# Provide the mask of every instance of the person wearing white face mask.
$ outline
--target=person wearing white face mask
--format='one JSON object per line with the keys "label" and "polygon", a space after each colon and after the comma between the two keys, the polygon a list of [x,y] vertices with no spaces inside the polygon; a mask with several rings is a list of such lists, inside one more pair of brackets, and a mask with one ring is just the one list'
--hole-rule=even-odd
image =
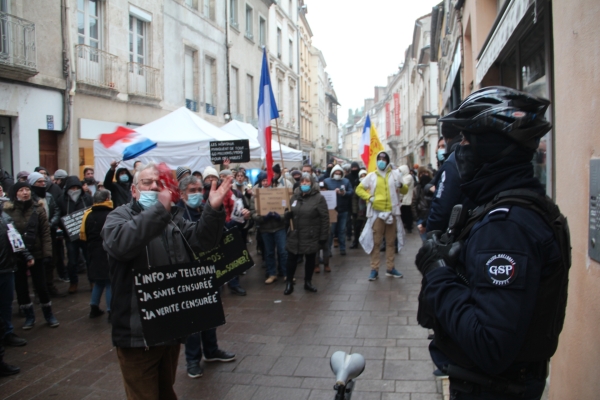
{"label": "person wearing white face mask", "polygon": [[[61,211],[61,216],[65,216],[71,214],[76,211],[82,210],[92,206],[93,202],[92,198],[87,194],[83,192],[82,184],[77,176],[68,176],[65,181],[64,191],[62,197],[57,201]],[[68,290],[69,294],[73,294],[77,292],[78,288],[78,274],[77,274],[79,254],[80,250],[82,251],[87,265],[89,261],[87,254],[87,248],[84,241],[78,240],[70,240],[67,234],[64,238],[66,244],[68,257],[67,268],[70,282],[70,286]],[[66,227],[62,226],[63,231],[67,232]]]}
{"label": "person wearing white face mask", "polygon": [[[140,311],[136,302],[137,292],[134,279],[135,274],[157,266],[190,263],[193,259],[192,253],[196,254],[212,249],[220,243],[224,229],[225,219],[223,199],[231,193],[232,177],[226,178],[217,189],[216,180],[210,187],[207,201],[197,223],[184,219],[185,211],[178,207],[172,207],[172,194],[161,182],[158,167],[151,163],[136,170],[131,189],[133,201],[112,211],[107,217],[102,233],[104,250],[108,253],[113,300],[111,306],[112,340],[116,350],[125,387],[129,398],[143,399],[156,398],[159,392],[161,399],[177,399],[173,387],[175,380],[181,341],[173,340],[154,346],[147,346],[142,328]],[[217,361],[206,354],[207,361]]]}
{"label": "person wearing white face mask", "polygon": [[340,251],[340,255],[346,255],[346,225],[352,206],[352,196],[354,192],[352,185],[348,179],[343,177],[344,171],[341,166],[337,165],[332,168],[331,177],[324,180],[324,183],[328,190],[335,190],[337,197],[337,203],[336,210],[338,214],[337,217],[337,222],[331,224],[329,245],[330,255],[334,236],[338,237]]}

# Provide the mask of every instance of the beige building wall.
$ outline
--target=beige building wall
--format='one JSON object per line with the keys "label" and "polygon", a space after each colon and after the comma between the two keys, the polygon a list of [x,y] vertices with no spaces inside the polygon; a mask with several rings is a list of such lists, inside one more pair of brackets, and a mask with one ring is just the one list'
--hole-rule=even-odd
{"label": "beige building wall", "polygon": [[598,370],[600,315],[600,264],[588,257],[589,201],[589,160],[600,158],[600,143],[598,105],[600,101],[600,74],[598,65],[600,44],[598,32],[598,20],[600,16],[600,3],[596,0],[574,1],[553,1],[554,78],[554,109],[556,140],[556,200],[562,211],[569,219],[571,233],[572,259],[567,310],[564,328],[560,338],[558,350],[551,363],[550,400],[576,399],[581,400],[599,398],[600,383]]}

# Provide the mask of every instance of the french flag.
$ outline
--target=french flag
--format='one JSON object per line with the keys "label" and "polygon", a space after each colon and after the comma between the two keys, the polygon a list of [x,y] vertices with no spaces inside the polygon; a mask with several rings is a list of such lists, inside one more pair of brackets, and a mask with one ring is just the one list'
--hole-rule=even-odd
{"label": "french flag", "polygon": [[272,166],[273,168],[273,161],[271,145],[272,135],[271,120],[279,118],[279,114],[272,89],[266,54],[266,49],[264,48],[261,74],[259,90],[258,109],[258,140],[265,154],[268,181],[271,182],[273,175]]}
{"label": "french flag", "polygon": [[149,151],[157,146],[157,143],[145,137],[141,136],[138,132],[121,126],[114,132],[110,134],[101,134],[99,140],[105,148],[109,148],[117,153],[122,154],[123,158],[122,160],[125,161],[136,158],[140,155]]}
{"label": "french flag", "polygon": [[360,156],[367,170],[369,166],[370,157],[371,127],[371,123],[369,115],[367,115],[365,123],[362,132],[359,150],[360,152]]}

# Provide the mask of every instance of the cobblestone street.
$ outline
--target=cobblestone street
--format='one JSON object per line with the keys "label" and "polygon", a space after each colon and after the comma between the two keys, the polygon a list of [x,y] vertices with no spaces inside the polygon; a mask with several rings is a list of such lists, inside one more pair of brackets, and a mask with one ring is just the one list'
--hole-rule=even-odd
{"label": "cobblestone street", "polygon": [[[282,279],[269,286],[264,285],[260,257],[255,255],[256,266],[240,281],[249,294],[245,297],[232,296],[226,289],[223,296],[227,324],[218,329],[219,348],[236,353],[237,359],[230,363],[204,363],[204,376],[196,380],[187,377],[182,347],[175,389],[180,399],[287,399],[333,399],[334,377],[329,366],[329,357],[337,350],[365,355],[367,361],[366,368],[356,385],[354,400],[442,400],[441,382],[435,380],[432,374],[434,367],[429,358],[427,331],[418,326],[415,317],[421,276],[413,265],[414,256],[420,244],[419,236],[414,233],[407,236],[407,245],[396,260],[396,267],[405,275],[404,279],[395,279],[382,276],[375,282],[368,282],[369,265],[368,256],[361,250],[348,250],[348,256],[342,257],[335,248],[331,273],[314,274],[313,283],[319,290],[316,294],[305,292],[302,287],[302,268],[298,268],[296,291],[290,296],[283,296],[284,284]],[[0,397],[11,399],[119,399],[125,397],[115,350],[110,343],[110,327],[105,318],[88,319],[90,293],[85,284],[78,294],[53,301],[56,315],[62,325],[55,330],[44,325],[40,309],[36,304],[37,325],[30,331],[21,331],[22,319],[15,314],[13,320],[15,331],[30,342],[23,348],[7,348],[6,361],[21,367],[22,372],[14,377],[0,379]],[[61,284],[61,290],[66,291],[66,284]]]}

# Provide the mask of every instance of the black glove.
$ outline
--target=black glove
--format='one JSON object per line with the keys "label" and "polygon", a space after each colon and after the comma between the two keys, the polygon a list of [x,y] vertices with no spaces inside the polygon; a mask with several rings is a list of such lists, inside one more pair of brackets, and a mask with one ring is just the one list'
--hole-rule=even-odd
{"label": "black glove", "polygon": [[275,212],[270,212],[266,215],[269,216],[271,218],[272,218],[277,221],[280,221],[281,219],[281,215]]}
{"label": "black glove", "polygon": [[442,244],[439,241],[439,231],[435,231],[428,234],[429,239],[425,242],[418,252],[415,259],[415,263],[418,269],[424,276],[435,268],[446,266],[443,253],[441,251]]}

